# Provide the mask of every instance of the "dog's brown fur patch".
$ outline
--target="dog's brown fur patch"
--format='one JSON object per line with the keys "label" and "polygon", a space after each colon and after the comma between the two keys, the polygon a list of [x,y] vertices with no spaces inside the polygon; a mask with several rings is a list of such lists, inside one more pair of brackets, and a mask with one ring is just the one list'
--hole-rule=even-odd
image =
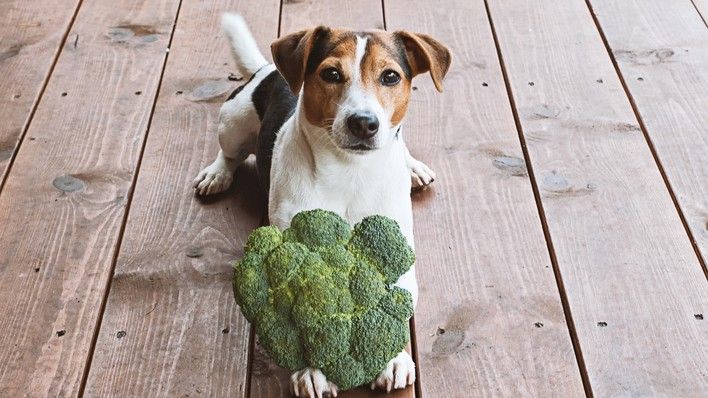
{"label": "dog's brown fur patch", "polygon": [[[342,98],[354,72],[351,68],[354,61],[356,50],[356,36],[344,30],[336,30],[332,29],[326,46],[333,46],[322,61],[312,72],[305,76],[304,82],[303,97],[305,116],[310,123],[316,126],[328,128],[332,125]],[[343,84],[335,84],[326,82],[320,77],[320,73],[331,66],[340,71],[344,79]]]}
{"label": "dog's brown fur patch", "polygon": [[[362,61],[361,70],[362,81],[366,90],[375,94],[378,101],[390,116],[391,127],[399,124],[405,115],[410,97],[411,85],[411,80],[406,77],[402,67],[395,58],[392,52],[396,45],[391,34],[383,31],[372,32],[368,41],[365,55]],[[388,70],[393,70],[400,75],[401,81],[393,86],[384,86],[381,81],[381,75]]]}

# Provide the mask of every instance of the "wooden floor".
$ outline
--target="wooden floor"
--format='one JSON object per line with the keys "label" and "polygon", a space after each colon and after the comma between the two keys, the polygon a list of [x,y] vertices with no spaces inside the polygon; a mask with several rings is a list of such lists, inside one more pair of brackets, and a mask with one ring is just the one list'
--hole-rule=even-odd
{"label": "wooden floor", "polygon": [[[287,373],[268,362],[231,296],[231,263],[241,255],[244,239],[265,218],[252,169],[241,167],[231,191],[204,202],[194,196],[189,182],[217,153],[215,128],[219,105],[238,83],[228,78],[235,69],[218,22],[221,11],[243,12],[264,52],[275,37],[314,24],[427,32],[450,46],[455,58],[442,95],[436,93],[428,77],[416,78],[405,135],[412,152],[435,169],[439,177],[431,189],[413,196],[420,300],[415,316],[413,350],[419,369],[418,384],[394,397],[548,396],[708,396],[708,29],[707,0],[319,0],[0,0],[0,397],[209,396],[287,397]],[[363,389],[341,394],[347,397],[379,396]]]}

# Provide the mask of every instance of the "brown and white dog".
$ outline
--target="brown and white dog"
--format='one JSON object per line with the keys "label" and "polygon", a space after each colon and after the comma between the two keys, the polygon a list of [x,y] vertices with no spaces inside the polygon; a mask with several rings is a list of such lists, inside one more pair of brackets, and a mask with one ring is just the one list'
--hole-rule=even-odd
{"label": "brown and white dog", "polygon": [[[243,19],[238,15],[226,14],[222,20],[239,69],[248,82],[233,93],[221,108],[218,131],[221,149],[216,160],[198,174],[193,186],[200,195],[217,193],[229,188],[236,168],[251,154],[255,154],[259,180],[268,192],[270,223],[282,229],[287,228],[293,216],[303,210],[322,208],[336,212],[353,224],[372,214],[385,215],[397,221],[409,243],[413,247],[413,226],[410,189],[430,184],[436,176],[426,165],[412,157],[403,142],[401,124],[407,110],[413,76],[429,72],[438,91],[452,59],[445,46],[426,35],[401,31],[391,32],[376,30],[358,32],[321,26],[288,35],[274,42],[271,47],[275,65],[268,63],[260,52]],[[415,365],[405,350],[392,360],[371,386],[385,389],[403,388],[415,381]],[[294,373],[291,378],[292,391],[298,396],[320,397],[327,393],[336,396],[337,389],[319,370],[307,368]],[[414,303],[418,300],[415,272],[412,267],[396,284],[412,292]]]}

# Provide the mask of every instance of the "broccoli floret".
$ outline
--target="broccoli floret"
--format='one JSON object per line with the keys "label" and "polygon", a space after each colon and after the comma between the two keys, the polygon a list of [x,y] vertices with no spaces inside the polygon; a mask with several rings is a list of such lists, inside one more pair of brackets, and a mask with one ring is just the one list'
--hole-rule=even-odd
{"label": "broccoli floret", "polygon": [[235,265],[234,282],[235,297],[246,318],[254,324],[262,346],[278,364],[291,370],[298,370],[307,366],[321,369],[330,380],[344,390],[372,381],[391,359],[403,349],[409,340],[408,320],[412,314],[413,307],[410,293],[392,284],[412,266],[414,255],[394,221],[382,216],[367,217],[352,230],[344,219],[332,212],[321,210],[299,212],[292,220],[291,227],[282,233],[273,227],[258,228],[250,236],[245,247],[245,256]]}
{"label": "broccoli floret", "polygon": [[259,337],[260,343],[264,349],[277,359],[278,364],[289,369],[300,369],[307,366],[304,357],[297,330],[291,327],[287,318],[279,315],[270,308],[266,307],[259,313],[255,323],[256,333]]}
{"label": "broccoli floret", "polygon": [[235,268],[233,285],[236,301],[241,307],[243,314],[250,322],[254,322],[256,316],[260,310],[268,305],[269,294],[268,289],[268,283],[262,268],[262,256],[256,253],[247,253]]}
{"label": "broccoli floret", "polygon": [[355,226],[351,239],[348,245],[350,251],[365,261],[372,263],[385,277],[387,283],[392,284],[409,269],[415,258],[413,251],[407,243],[397,223],[393,220],[383,216],[373,215],[365,218]]}
{"label": "broccoli floret", "polygon": [[386,293],[386,282],[384,276],[371,264],[361,260],[353,271],[350,278],[350,291],[356,304],[362,307],[371,307],[376,305]]}
{"label": "broccoli floret", "polygon": [[413,314],[412,307],[407,305],[406,304],[412,301],[412,296],[410,292],[397,286],[392,286],[387,294],[383,296],[383,297],[379,303],[379,306],[383,311],[399,320],[407,321]]}
{"label": "broccoli floret", "polygon": [[245,252],[250,253],[256,253],[262,255],[266,255],[281,244],[283,240],[281,232],[274,226],[265,226],[256,229],[250,234],[245,246]]}
{"label": "broccoli floret", "polygon": [[403,322],[388,314],[379,308],[373,308],[363,314],[355,320],[352,330],[352,340],[350,341],[351,353],[354,359],[361,363],[368,381],[373,380],[393,357],[400,353],[410,339],[410,335],[408,321]]}
{"label": "broccoli floret", "polygon": [[294,216],[289,227],[284,233],[286,240],[299,242],[313,250],[323,246],[330,246],[339,243],[343,243],[348,240],[351,232],[349,224],[335,213],[330,211],[318,209],[317,210],[305,211],[299,213]]}
{"label": "broccoli floret", "polygon": [[[336,358],[331,362],[321,367],[322,372],[331,380],[347,381],[362,380],[371,381],[374,379],[368,376],[367,377],[367,372],[365,372],[363,364],[352,357],[350,353],[346,354]],[[345,384],[336,384],[341,389],[347,389],[341,386]]]}

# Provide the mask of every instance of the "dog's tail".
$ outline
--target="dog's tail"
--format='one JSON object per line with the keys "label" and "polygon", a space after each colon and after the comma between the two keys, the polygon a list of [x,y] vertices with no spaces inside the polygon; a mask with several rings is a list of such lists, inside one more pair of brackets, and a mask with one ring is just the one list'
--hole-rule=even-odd
{"label": "dog's tail", "polygon": [[239,14],[224,13],[222,17],[222,27],[229,39],[232,53],[236,62],[239,71],[245,79],[249,79],[258,70],[269,63],[260,51],[256,42],[243,18]]}

